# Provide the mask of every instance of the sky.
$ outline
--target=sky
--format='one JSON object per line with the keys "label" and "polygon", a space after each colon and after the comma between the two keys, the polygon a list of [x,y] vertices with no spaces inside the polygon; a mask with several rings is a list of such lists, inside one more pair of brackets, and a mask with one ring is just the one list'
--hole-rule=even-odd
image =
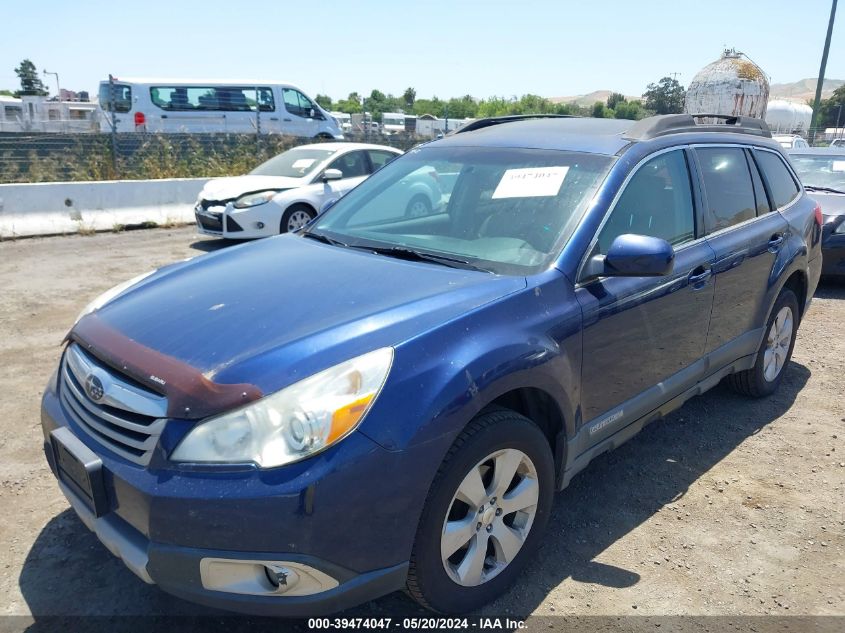
{"label": "sky", "polygon": [[[640,96],[648,84],[673,73],[685,87],[700,68],[717,59],[726,45],[744,52],[766,72],[774,84],[817,77],[832,0],[724,0],[568,1],[391,0],[298,1],[139,0],[135,2],[40,0],[36,2],[4,2],[0,27],[0,90],[20,87],[14,69],[24,57],[32,60],[37,68],[59,73],[62,88],[96,92],[99,81],[108,76],[279,80],[295,84],[312,96],[323,93],[339,100],[353,91],[368,95],[373,88],[396,95],[413,86],[418,97],[511,96],[532,93],[547,97],[577,95],[605,89]],[[826,73],[826,77],[845,80],[845,3],[840,3]],[[55,77],[42,77],[55,94]]]}

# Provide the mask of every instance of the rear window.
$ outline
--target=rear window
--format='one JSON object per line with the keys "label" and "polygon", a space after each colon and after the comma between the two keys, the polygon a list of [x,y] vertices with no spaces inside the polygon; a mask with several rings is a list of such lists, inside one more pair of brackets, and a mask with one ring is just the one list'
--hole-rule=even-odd
{"label": "rear window", "polygon": [[788,205],[798,197],[800,191],[789,170],[779,155],[768,151],[755,151],[757,161],[769,186],[773,204],[777,209]]}
{"label": "rear window", "polygon": [[709,231],[712,232],[727,228],[756,217],[756,202],[750,173],[744,150],[736,147],[716,147],[712,148],[697,148],[696,153],[698,157],[705,186],[709,217]]}
{"label": "rear window", "polygon": [[257,108],[264,112],[270,112],[275,111],[275,104],[272,90],[268,87],[209,86],[152,86],[150,90],[150,96],[153,104],[163,110],[172,111],[197,111],[254,112]]}
{"label": "rear window", "polygon": [[110,112],[126,113],[130,111],[132,106],[132,88],[128,85],[114,83],[111,86],[107,83],[101,83],[99,90],[99,103],[103,111]]}

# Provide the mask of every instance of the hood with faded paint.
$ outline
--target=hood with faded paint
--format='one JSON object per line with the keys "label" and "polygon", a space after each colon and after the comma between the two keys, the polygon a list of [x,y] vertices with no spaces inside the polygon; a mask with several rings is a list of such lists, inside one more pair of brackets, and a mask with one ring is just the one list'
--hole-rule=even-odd
{"label": "hood with faded paint", "polygon": [[248,193],[270,190],[284,190],[299,187],[309,183],[309,178],[295,178],[274,176],[245,175],[213,179],[206,184],[200,194],[200,199],[218,201],[224,201],[236,198]]}
{"label": "hood with faded paint", "polygon": [[822,210],[823,215],[828,216],[836,216],[845,215],[845,194],[832,193],[808,190],[807,194],[819,204]]}
{"label": "hood with faded paint", "polygon": [[[526,279],[446,267],[431,263],[406,261],[355,249],[327,245],[295,235],[286,235],[226,249],[165,268],[150,276],[78,323],[70,337],[94,344],[92,351],[115,359],[120,354],[106,348],[111,340],[124,340],[126,350],[145,348],[151,361],[133,373],[143,381],[144,373],[157,376],[156,356],[162,365],[177,365],[197,371],[196,375],[220,385],[251,384],[266,394],[344,360],[384,346],[395,346],[487,303],[526,287]],[[110,334],[99,341],[87,341],[86,322],[90,331],[93,321]],[[129,365],[139,355],[128,352],[132,357],[117,361]]]}

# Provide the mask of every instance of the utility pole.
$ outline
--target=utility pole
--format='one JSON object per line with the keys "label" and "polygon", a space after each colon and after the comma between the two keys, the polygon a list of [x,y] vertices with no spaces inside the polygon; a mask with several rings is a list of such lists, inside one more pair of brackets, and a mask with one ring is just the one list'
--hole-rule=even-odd
{"label": "utility pole", "polygon": [[821,63],[814,100],[813,111],[813,122],[818,123],[817,119],[826,67],[834,23],[837,4],[837,0],[832,0],[832,4],[826,38],[822,56]]}
{"label": "utility pole", "polygon": [[61,90],[59,82],[59,76],[57,72],[50,72],[45,69],[42,71],[44,75],[51,75],[55,76],[57,85],[57,100],[61,103]]}

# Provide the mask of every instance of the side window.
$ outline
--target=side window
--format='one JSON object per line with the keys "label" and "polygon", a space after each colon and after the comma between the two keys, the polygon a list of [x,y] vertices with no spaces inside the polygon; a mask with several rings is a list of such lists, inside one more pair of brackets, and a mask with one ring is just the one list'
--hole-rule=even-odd
{"label": "side window", "polygon": [[746,150],[746,156],[751,174],[756,205],[757,215],[760,216],[770,212],[771,210],[763,183],[757,166],[754,160],[750,150]]}
{"label": "side window", "polygon": [[609,218],[599,234],[595,254],[606,254],[615,238],[623,234],[635,234],[661,238],[676,246],[695,238],[694,210],[689,171],[683,150],[676,150],[657,156],[641,166],[628,183],[613,209]]}
{"label": "side window", "polygon": [[773,205],[777,208],[781,208],[789,204],[799,195],[800,191],[790,172],[779,155],[772,152],[760,150],[755,152],[756,158],[764,174],[772,196]]}
{"label": "side window", "polygon": [[327,168],[340,170],[343,174],[343,178],[351,178],[360,176],[364,176],[368,174],[368,168],[364,151],[354,151],[345,154],[333,161]]}
{"label": "side window", "polygon": [[713,147],[695,149],[698,156],[705,188],[709,215],[708,231],[712,232],[727,228],[756,217],[756,204],[751,176],[744,150],[736,147]]}
{"label": "side window", "polygon": [[289,88],[283,88],[283,95],[285,106],[288,112],[299,117],[310,118],[310,112],[313,106],[309,99],[297,90]]}
{"label": "side window", "polygon": [[369,155],[372,165],[373,171],[376,171],[397,157],[397,155],[390,152],[375,150],[370,150]]}

